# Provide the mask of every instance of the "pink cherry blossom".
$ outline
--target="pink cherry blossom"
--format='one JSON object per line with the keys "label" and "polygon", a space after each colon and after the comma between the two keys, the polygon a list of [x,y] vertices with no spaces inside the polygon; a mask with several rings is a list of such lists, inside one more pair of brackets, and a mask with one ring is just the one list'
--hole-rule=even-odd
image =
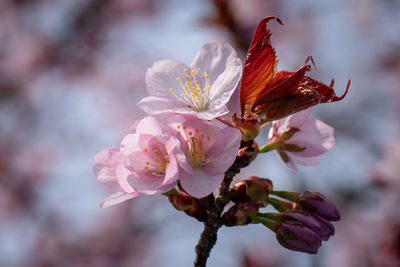
{"label": "pink cherry blossom", "polygon": [[123,138],[120,148],[112,148],[106,149],[97,154],[95,158],[94,172],[99,180],[115,193],[105,200],[101,206],[110,206],[134,197],[140,194],[146,194],[150,195],[158,193],[163,193],[168,191],[175,187],[178,177],[178,162],[187,160],[180,148],[181,144],[179,140],[169,128],[162,124],[153,117],[147,117],[136,123],[138,124],[130,130],[134,131]]}
{"label": "pink cherry blossom", "polygon": [[118,182],[117,175],[125,175],[130,174],[123,165],[121,160],[122,156],[119,148],[109,148],[101,151],[95,157],[95,163],[93,169],[98,179],[107,187],[114,193],[104,200],[100,207],[106,207],[121,203],[126,200],[133,198],[139,194],[133,190],[128,191],[124,191],[121,187]]}
{"label": "pink cherry blossom", "polygon": [[206,121],[190,115],[179,115],[178,114],[168,116],[167,121],[168,125],[179,134],[183,149],[186,157],[186,161],[180,161],[181,170],[179,176],[180,182],[184,190],[191,195],[197,198],[204,197],[216,190],[223,179],[225,171],[233,164],[240,146],[241,134],[239,130],[235,128],[228,127],[217,121]]}
{"label": "pink cherry blossom", "polygon": [[321,121],[313,118],[309,118],[312,109],[310,108],[273,122],[269,134],[269,142],[277,144],[276,150],[285,164],[292,170],[297,171],[295,163],[307,166],[314,166],[318,165],[321,155],[334,146],[335,141],[334,136],[334,129]]}
{"label": "pink cherry blossom", "polygon": [[156,61],[146,74],[146,78],[147,90],[150,96],[141,100],[138,105],[142,110],[149,114],[158,114],[173,113],[190,114],[195,115],[200,118],[210,120],[225,114],[228,112],[227,104],[237,85],[241,76],[241,62],[233,48],[229,44],[225,44],[216,41],[214,42],[206,43],[200,50],[190,66],[184,64],[177,61],[170,60]]}

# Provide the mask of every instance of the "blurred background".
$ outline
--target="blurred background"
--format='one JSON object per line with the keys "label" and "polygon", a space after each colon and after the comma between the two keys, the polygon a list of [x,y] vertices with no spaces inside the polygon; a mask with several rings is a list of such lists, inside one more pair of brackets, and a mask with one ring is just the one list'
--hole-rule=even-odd
{"label": "blurred background", "polygon": [[[310,189],[321,192],[338,205],[343,219],[336,224],[336,235],[319,250],[319,255],[307,255],[286,250],[278,244],[272,232],[259,225],[220,229],[218,241],[211,254],[208,266],[247,267],[276,267],[280,266],[315,267],[400,267],[400,19],[400,2],[395,0],[341,0],[335,1],[261,0],[59,0],[1,0],[0,5],[0,267],[16,267],[89,266],[184,267],[191,266],[195,256],[194,250],[203,226],[192,218],[175,210],[163,196],[143,196],[113,207],[102,209],[97,207],[109,193],[92,173],[93,156],[103,148],[116,146],[134,121],[144,115],[136,106],[137,101],[146,95],[144,77],[146,71],[156,60],[173,59],[189,64],[201,46],[208,41],[223,40],[234,46],[243,61],[257,24],[264,16],[277,15],[283,20],[284,26],[271,21],[272,41],[279,59],[279,70],[296,70],[309,54],[313,56],[318,68],[309,75],[327,83],[334,77],[337,95],[343,94],[348,78],[352,79],[351,91],[342,102],[318,105],[311,115],[335,127],[336,146],[324,155],[318,168],[302,168],[296,173],[286,169],[274,153],[259,156],[255,163],[242,171],[237,180],[253,175],[270,178],[277,189],[299,191]],[[266,142],[268,130],[264,130],[258,140],[260,144]]]}

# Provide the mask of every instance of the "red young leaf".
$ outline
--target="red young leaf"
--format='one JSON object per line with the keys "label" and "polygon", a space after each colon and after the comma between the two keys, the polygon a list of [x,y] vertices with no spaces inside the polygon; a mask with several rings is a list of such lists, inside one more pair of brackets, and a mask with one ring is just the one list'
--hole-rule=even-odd
{"label": "red young leaf", "polygon": [[278,23],[283,24],[279,18],[275,16],[271,16],[263,19],[258,26],[245,60],[240,88],[240,92],[241,112],[243,117],[246,107],[253,105],[262,91],[272,83],[276,74],[277,62],[275,52],[271,45],[270,40],[271,32],[266,26],[267,22],[272,19],[275,19]]}

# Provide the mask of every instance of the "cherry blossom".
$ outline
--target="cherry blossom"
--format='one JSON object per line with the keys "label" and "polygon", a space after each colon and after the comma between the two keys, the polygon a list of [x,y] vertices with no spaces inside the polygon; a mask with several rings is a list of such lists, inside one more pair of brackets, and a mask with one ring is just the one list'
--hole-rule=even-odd
{"label": "cherry blossom", "polygon": [[241,134],[239,130],[235,128],[228,127],[217,121],[211,122],[199,119],[190,115],[177,115],[170,115],[167,119],[168,125],[180,135],[180,140],[185,151],[186,161],[180,161],[180,165],[182,169],[179,175],[180,182],[184,190],[191,195],[197,198],[204,197],[216,190],[219,185],[223,180],[225,171],[231,166],[235,159],[240,146]]}
{"label": "cherry blossom", "polygon": [[[307,166],[314,166],[318,165],[321,155],[334,146],[335,141],[334,136],[334,129],[321,121],[313,118],[308,118],[312,110],[313,109],[309,108],[282,119],[273,122],[269,134],[269,144],[266,146],[274,147],[285,164],[291,169],[297,171],[295,163]],[[259,150],[262,151],[263,147]]]}
{"label": "cherry blossom", "polygon": [[171,60],[156,61],[146,74],[146,80],[147,90],[150,96],[141,100],[138,105],[142,110],[149,114],[181,113],[195,115],[200,118],[210,120],[225,114],[228,112],[227,104],[237,85],[241,76],[241,62],[233,48],[229,44],[225,44],[216,41],[204,44],[190,66],[180,62]]}
{"label": "cherry blossom", "polygon": [[111,190],[116,192],[105,200],[102,205],[103,207],[113,205],[134,197],[140,194],[146,194],[150,195],[158,193],[163,193],[168,191],[175,187],[178,176],[178,164],[177,158],[182,161],[186,160],[184,154],[179,150],[180,144],[179,140],[172,134],[170,134],[169,128],[161,124],[153,117],[146,117],[137,123],[136,127],[130,130],[134,132],[129,134],[123,138],[120,148],[110,148],[102,151],[96,155],[94,169],[98,179],[106,185]]}

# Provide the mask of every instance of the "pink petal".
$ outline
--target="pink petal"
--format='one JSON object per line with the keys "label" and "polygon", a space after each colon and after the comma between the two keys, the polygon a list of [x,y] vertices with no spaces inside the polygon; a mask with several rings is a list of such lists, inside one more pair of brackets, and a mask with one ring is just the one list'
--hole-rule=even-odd
{"label": "pink petal", "polygon": [[171,184],[178,180],[179,178],[179,174],[178,165],[175,159],[176,158],[172,156],[168,159],[170,159],[170,163],[167,165],[166,172],[162,186]]}
{"label": "pink petal", "polygon": [[116,176],[116,167],[121,161],[121,154],[118,148],[109,148],[101,151],[95,157],[95,163],[93,169],[98,179],[106,186],[110,189],[114,191],[119,191],[120,189]]}
{"label": "pink petal", "polygon": [[296,152],[296,156],[303,156],[310,157],[317,156],[322,154],[334,146],[335,140],[333,136],[334,134],[334,129],[330,126],[318,120],[312,118],[308,118],[303,125],[300,131],[295,133],[292,138],[286,142],[296,144],[301,147],[307,148],[301,152]]}
{"label": "pink petal", "polygon": [[126,169],[124,165],[122,162],[117,166],[116,170],[116,174],[117,180],[120,186],[120,188],[127,193],[132,193],[136,191],[130,184],[129,181],[134,175],[134,174],[130,172],[127,168]]}
{"label": "pink petal", "polygon": [[188,66],[180,62],[171,60],[163,60],[154,63],[152,67],[148,69],[145,78],[148,92],[150,96],[161,96],[159,97],[168,96],[172,96],[168,89],[172,88],[177,89],[180,85],[177,81],[177,77],[184,77],[184,69],[188,69],[190,71]]}
{"label": "pink petal", "polygon": [[126,157],[127,156],[131,153],[135,151],[140,151],[141,149],[139,145],[139,137],[141,136],[135,133],[131,133],[133,134],[129,134],[124,137],[121,143],[121,152],[122,156]]}
{"label": "pink petal", "polygon": [[224,151],[216,157],[209,163],[203,167],[204,172],[208,174],[219,174],[223,173],[232,165],[236,158],[239,149],[242,136],[240,131],[235,128],[227,127],[222,130],[223,133],[227,142]]}
{"label": "pink petal", "polygon": [[136,129],[136,133],[139,134],[147,134],[155,136],[159,138],[165,135],[167,129],[160,124],[161,123],[157,121],[157,119],[151,116],[148,116],[138,122]]}
{"label": "pink petal", "polygon": [[201,168],[195,169],[194,174],[189,174],[185,172],[181,172],[180,177],[181,184],[186,192],[194,197],[199,198],[205,197],[217,189],[224,177],[224,174],[212,175],[203,172]]}
{"label": "pink petal", "polygon": [[120,203],[133,198],[137,196],[138,194],[139,193],[127,194],[122,192],[119,192],[115,193],[106,198],[100,205],[101,208],[104,208],[112,206]]}
{"label": "pink petal", "polygon": [[319,163],[320,159],[322,155],[310,157],[296,156],[297,153],[293,153],[289,152],[287,153],[292,161],[299,164],[306,166],[317,166]]}
{"label": "pink petal", "polygon": [[279,126],[277,130],[278,134],[281,134],[291,129],[291,128],[295,128],[300,129],[306,121],[311,113],[313,108],[309,108],[284,118],[278,121],[277,122]]}

